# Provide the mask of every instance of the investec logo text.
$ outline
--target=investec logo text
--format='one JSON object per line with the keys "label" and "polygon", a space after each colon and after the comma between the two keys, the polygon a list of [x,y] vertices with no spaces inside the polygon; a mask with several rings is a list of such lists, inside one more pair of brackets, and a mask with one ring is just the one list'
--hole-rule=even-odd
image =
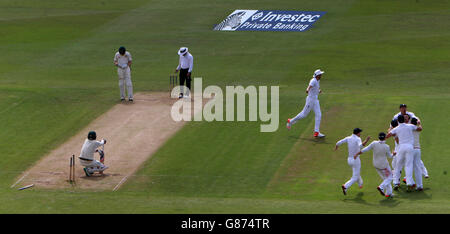
{"label": "investec logo text", "polygon": [[281,11],[259,10],[236,10],[231,14],[227,18],[214,28],[215,30],[232,31],[246,31],[250,30],[263,31],[304,31],[308,29],[326,13],[324,12],[296,11]]}
{"label": "investec logo text", "polygon": [[[226,86],[225,93],[220,87],[212,85],[203,89],[202,82],[202,78],[194,78],[194,89],[187,101],[183,97],[173,104],[171,110],[171,116],[174,121],[216,121],[235,121],[235,111],[236,109],[237,121],[247,121],[246,116],[246,109],[248,109],[248,121],[258,121],[258,117],[262,123],[260,127],[260,132],[273,132],[277,130],[279,126],[279,86],[270,86],[271,95],[270,96],[270,104],[268,101],[268,86],[260,86],[259,87],[251,86],[245,87],[241,86]],[[186,93],[190,93],[187,87],[177,86],[172,89],[171,93],[171,97],[176,98],[180,92]],[[203,100],[208,100],[203,107]],[[192,108],[197,114],[192,115]],[[192,102],[190,97],[194,97]],[[225,107],[223,106],[225,98]],[[248,96],[248,103],[246,100]]]}

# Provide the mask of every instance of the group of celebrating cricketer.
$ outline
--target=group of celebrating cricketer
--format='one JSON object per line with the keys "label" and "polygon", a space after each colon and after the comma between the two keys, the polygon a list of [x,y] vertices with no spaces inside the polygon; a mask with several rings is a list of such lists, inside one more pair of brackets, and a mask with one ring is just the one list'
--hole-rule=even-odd
{"label": "group of celebrating cricketer", "polygon": [[[423,182],[422,177],[428,178],[428,173],[421,159],[421,154],[419,138],[420,133],[423,129],[419,118],[415,116],[413,112],[407,112],[407,104],[400,104],[400,112],[395,115],[390,123],[388,134],[381,132],[378,136],[379,140],[374,141],[364,148],[361,148],[368,143],[370,136],[362,142],[360,137],[362,130],[359,128],[355,128],[352,135],[340,140],[336,143],[335,150],[344,143],[348,143],[348,164],[352,169],[353,173],[351,179],[341,186],[344,196],[350,188],[356,181],[361,189],[363,185],[363,181],[360,174],[361,164],[359,156],[360,155],[371,150],[373,151],[373,165],[382,179],[382,183],[377,188],[380,194],[388,198],[392,198],[393,194],[392,183],[394,186],[394,190],[398,190],[400,186],[402,170],[405,174],[403,181],[407,186],[407,191],[410,192],[414,190],[419,191],[423,191]],[[390,137],[394,137],[395,149],[391,154],[389,145],[386,144],[385,140]],[[392,157],[392,171],[387,159]]]}
{"label": "group of celebrating cricketer", "polygon": [[[407,191],[410,192],[414,190],[423,191],[423,182],[422,177],[429,178],[428,173],[421,159],[421,153],[419,139],[419,134],[422,130],[420,119],[411,112],[407,112],[407,104],[401,104],[399,108],[400,112],[394,115],[387,134],[383,132],[379,133],[379,140],[374,141],[364,148],[370,139],[370,135],[363,143],[360,138],[362,129],[356,127],[353,131],[353,134],[337,142],[335,148],[335,152],[341,144],[347,143],[348,147],[348,163],[353,172],[351,179],[341,186],[344,196],[350,188],[356,181],[361,189],[364,184],[360,174],[361,165],[359,155],[372,150],[373,152],[373,165],[383,181],[376,189],[383,195],[388,198],[393,198],[392,182],[394,186],[394,190],[398,190],[400,186],[402,169],[404,168],[405,176],[403,182],[407,184]],[[326,136],[320,132],[321,112],[318,97],[322,92],[320,88],[320,81],[325,72],[317,68],[313,75],[306,90],[307,96],[303,110],[294,117],[287,120],[286,126],[288,130],[299,120],[305,118],[313,109],[315,116],[314,138],[324,138]],[[391,154],[389,145],[384,141],[390,137],[394,137],[395,149]],[[392,158],[392,171],[389,163],[388,158]]]}
{"label": "group of celebrating cricketer", "polygon": [[[350,188],[356,181],[361,189],[364,184],[360,173],[361,167],[360,155],[371,150],[373,151],[373,165],[382,179],[382,183],[376,188],[382,195],[388,198],[393,198],[392,182],[394,185],[394,191],[400,187],[402,170],[404,169],[405,177],[403,180],[407,185],[407,191],[410,192],[414,190],[423,191],[423,184],[422,177],[428,178],[428,173],[421,159],[421,155],[419,139],[419,133],[422,129],[420,119],[411,112],[408,112],[406,104],[400,104],[400,112],[395,115],[390,123],[388,134],[381,132],[378,136],[379,140],[374,141],[364,148],[370,139],[369,135],[362,143],[360,136],[363,129],[357,128],[353,129],[353,134],[340,140],[336,143],[335,152],[341,144],[347,143],[348,147],[348,157],[347,161],[353,172],[351,179],[341,186],[344,196]],[[312,110],[315,115],[314,138],[324,138],[326,134],[320,133],[321,113],[318,97],[322,92],[320,88],[320,80],[325,72],[319,69],[315,70],[306,90],[307,95],[305,105],[302,111],[294,117],[287,120],[287,129],[290,130],[293,124],[307,116]],[[102,172],[108,168],[101,162],[94,160],[94,152],[99,152],[103,158],[105,153],[97,148],[106,144],[106,140],[96,141],[96,132],[90,131],[82,149],[79,158],[87,176],[91,176],[95,172]],[[118,67],[119,83],[121,101],[125,101],[125,84],[128,89],[129,101],[133,102],[133,94],[130,73],[131,59],[131,55],[124,47],[120,47],[114,58],[114,65]],[[180,83],[183,87],[185,81],[188,88],[190,88],[190,77],[193,65],[193,56],[188,53],[188,48],[182,47],[178,52],[180,59],[176,72],[180,71]],[[391,153],[389,145],[384,141],[392,136],[395,141],[395,150]],[[392,171],[389,163],[388,158],[392,158]],[[184,93],[180,93],[181,99]]]}

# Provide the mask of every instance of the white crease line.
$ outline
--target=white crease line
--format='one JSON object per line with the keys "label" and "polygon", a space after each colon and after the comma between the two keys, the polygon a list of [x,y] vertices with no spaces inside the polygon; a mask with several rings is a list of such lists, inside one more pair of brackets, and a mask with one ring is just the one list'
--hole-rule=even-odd
{"label": "white crease line", "polygon": [[13,188],[14,187],[24,179],[29,173],[28,171],[26,174],[25,172],[25,175],[20,178],[17,182],[13,184],[10,188]]}
{"label": "white crease line", "polygon": [[128,176],[126,176],[114,187],[113,191],[116,191],[121,185],[122,184],[127,180]]}

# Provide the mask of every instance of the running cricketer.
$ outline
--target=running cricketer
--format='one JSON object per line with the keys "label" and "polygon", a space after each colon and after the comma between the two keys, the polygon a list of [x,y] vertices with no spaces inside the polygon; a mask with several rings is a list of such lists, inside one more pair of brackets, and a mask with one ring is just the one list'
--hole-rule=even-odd
{"label": "running cricketer", "polygon": [[370,138],[369,135],[364,142],[361,142],[361,135],[362,129],[358,128],[355,128],[352,135],[344,138],[337,142],[335,148],[335,152],[338,148],[338,147],[344,143],[347,143],[348,147],[348,158],[347,160],[348,164],[352,169],[352,175],[351,179],[341,186],[344,195],[346,195],[348,190],[356,181],[361,189],[363,185],[363,181],[360,175],[361,162],[359,157],[353,157],[360,151],[362,147],[366,145]]}
{"label": "running cricketer", "polygon": [[393,196],[391,183],[393,177],[391,169],[388,162],[387,158],[392,158],[393,156],[390,151],[390,147],[385,142],[386,133],[382,132],[378,135],[379,141],[375,141],[371,142],[368,146],[364,148],[354,156],[355,160],[361,154],[371,150],[373,151],[373,165],[383,181],[376,189],[385,197],[389,198]]}
{"label": "running cricketer", "polygon": [[307,95],[305,105],[302,111],[293,118],[287,120],[287,129],[290,130],[292,125],[296,123],[299,120],[307,117],[311,110],[313,110],[315,114],[315,122],[314,137],[318,137],[321,138],[326,136],[320,132],[321,113],[319,100],[318,99],[318,95],[322,92],[320,88],[320,81],[323,73],[325,72],[318,69],[314,72],[313,77],[310,81],[308,86],[306,90]]}

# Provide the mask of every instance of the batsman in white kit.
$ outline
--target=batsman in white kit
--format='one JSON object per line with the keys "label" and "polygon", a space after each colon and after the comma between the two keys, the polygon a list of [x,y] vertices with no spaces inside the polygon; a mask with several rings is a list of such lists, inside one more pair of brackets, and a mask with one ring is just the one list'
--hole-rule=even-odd
{"label": "batsman in white kit", "polygon": [[104,158],[104,153],[101,149],[97,150],[97,149],[105,144],[106,144],[106,140],[102,138],[102,141],[97,141],[96,138],[96,133],[95,131],[91,131],[88,133],[88,137],[85,141],[82,147],[81,152],[79,157],[80,163],[84,167],[84,171],[87,177],[90,177],[93,173],[98,172],[101,174],[109,167],[107,166],[106,166],[101,162],[94,159],[94,154],[95,152],[99,152],[100,156]]}
{"label": "batsman in white kit", "polygon": [[314,73],[313,77],[310,81],[308,86],[306,90],[307,95],[305,105],[302,111],[293,118],[287,120],[287,129],[289,130],[293,124],[294,124],[299,120],[305,118],[309,114],[312,109],[315,114],[315,124],[314,137],[325,137],[325,135],[320,132],[321,112],[320,108],[320,104],[318,98],[319,93],[321,93],[320,84],[320,80],[324,71],[317,69]]}
{"label": "batsman in white kit", "polygon": [[355,160],[359,155],[368,151],[373,150],[373,165],[383,181],[377,188],[381,195],[389,198],[393,196],[391,183],[393,177],[391,169],[388,162],[387,158],[392,158],[393,156],[390,151],[390,147],[385,142],[386,134],[382,131],[379,135],[379,141],[374,141],[364,148],[354,156]]}
{"label": "batsman in white kit", "polygon": [[413,172],[414,162],[414,136],[413,131],[422,131],[422,128],[423,127],[405,123],[405,118],[403,115],[399,115],[397,120],[399,124],[396,128],[392,129],[386,137],[397,136],[399,140],[398,151],[395,157],[398,157],[397,160],[394,171],[393,180],[395,188],[399,188],[399,181],[401,174],[401,168],[405,167],[406,180],[408,188],[407,191],[411,191],[414,186]]}
{"label": "batsman in white kit", "polygon": [[125,86],[126,86],[128,94],[128,99],[131,103],[133,100],[133,88],[131,78],[131,69],[132,59],[131,54],[127,51],[126,51],[125,47],[121,46],[116,54],[115,53],[114,60],[114,65],[118,67],[117,71],[119,79],[119,87],[120,91],[121,101],[125,101]]}
{"label": "batsman in white kit", "polygon": [[341,186],[343,192],[345,196],[349,188],[350,188],[356,181],[361,189],[363,185],[363,181],[361,175],[360,177],[361,162],[359,157],[353,157],[360,151],[363,146],[365,146],[370,138],[369,135],[364,142],[361,142],[360,136],[362,131],[363,130],[359,128],[355,128],[352,135],[344,138],[337,142],[335,148],[335,152],[338,148],[338,147],[344,143],[347,143],[348,147],[348,158],[347,160],[348,164],[352,169],[352,175],[351,179]]}

